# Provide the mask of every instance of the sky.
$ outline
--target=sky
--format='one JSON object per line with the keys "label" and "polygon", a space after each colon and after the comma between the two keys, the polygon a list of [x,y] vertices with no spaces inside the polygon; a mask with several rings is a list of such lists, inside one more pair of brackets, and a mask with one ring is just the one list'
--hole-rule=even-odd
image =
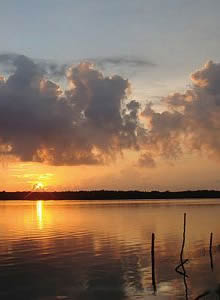
{"label": "sky", "polygon": [[220,143],[219,139],[220,127],[220,27],[219,18],[220,4],[219,0],[141,0],[93,1],[55,0],[39,1],[25,0],[15,1],[9,0],[1,2],[0,20],[0,190],[23,190],[42,189],[46,190],[111,189],[172,190],[195,189],[220,189]]}

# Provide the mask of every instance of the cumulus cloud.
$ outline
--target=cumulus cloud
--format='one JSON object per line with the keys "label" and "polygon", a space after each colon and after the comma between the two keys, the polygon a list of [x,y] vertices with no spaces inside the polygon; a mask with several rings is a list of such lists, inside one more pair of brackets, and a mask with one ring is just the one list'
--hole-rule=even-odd
{"label": "cumulus cloud", "polygon": [[56,79],[59,79],[65,76],[68,66],[67,64],[59,64],[55,62],[47,60],[34,60],[19,54],[15,53],[1,53],[0,56],[0,62],[1,70],[8,74],[15,72],[17,64],[21,59],[22,61],[22,57],[30,61],[34,62],[38,69],[41,70],[41,73],[50,77],[52,77]]}
{"label": "cumulus cloud", "polygon": [[191,75],[192,87],[184,93],[177,93],[163,97],[161,101],[165,110],[161,112],[156,111],[152,103],[148,103],[143,110],[138,100],[129,100],[131,87],[129,81],[118,75],[106,76],[89,62],[83,62],[77,65],[67,66],[60,72],[65,75],[68,87],[64,91],[59,84],[51,79],[56,72],[59,77],[59,69],[54,65],[42,64],[22,55],[12,54],[1,54],[0,59],[0,65],[10,66],[11,72],[7,78],[0,76],[0,152],[1,156],[13,155],[23,161],[31,161],[44,162],[57,165],[104,164],[122,154],[126,150],[133,150],[140,153],[138,164],[144,167],[155,168],[157,158],[171,159],[180,157],[186,150],[201,152],[220,160],[220,64],[210,61],[202,68]]}
{"label": "cumulus cloud", "polygon": [[69,68],[66,77],[69,88],[63,92],[60,86],[46,77],[45,72],[41,65],[22,55],[0,56],[0,62],[8,63],[13,66],[14,71],[6,80],[1,77],[0,92],[0,142],[3,148],[23,161],[36,161],[59,165],[97,164],[104,163],[126,149],[138,149],[137,132],[140,126],[138,118],[139,103],[135,101],[129,101],[127,97],[130,86],[128,80],[116,75],[112,77],[106,77],[99,71],[93,68],[92,64],[86,62]]}
{"label": "cumulus cloud", "polygon": [[202,89],[206,91],[211,94],[215,94],[213,95],[220,93],[220,64],[216,64],[212,62],[214,61],[210,61],[200,70],[199,70],[192,74],[191,78],[195,86],[197,86]]}
{"label": "cumulus cloud", "polygon": [[188,89],[185,93],[176,93],[163,98],[161,103],[167,106],[163,112],[156,112],[151,103],[147,104],[142,114],[147,120],[149,129],[148,133],[144,138],[142,147],[145,147],[153,153],[164,157],[173,158],[179,157],[187,150],[201,152],[216,159],[220,159],[220,141],[219,137],[220,133],[220,64],[210,61],[202,68],[191,75],[192,84],[192,88]]}

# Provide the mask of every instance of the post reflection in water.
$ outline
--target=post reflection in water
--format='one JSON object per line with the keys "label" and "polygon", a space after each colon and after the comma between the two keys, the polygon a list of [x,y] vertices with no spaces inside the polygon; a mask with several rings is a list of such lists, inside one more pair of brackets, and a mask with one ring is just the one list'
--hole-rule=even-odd
{"label": "post reflection in water", "polygon": [[[60,298],[79,300],[97,300],[148,299],[152,294],[152,254],[151,249],[152,233],[155,233],[156,241],[154,250],[156,259],[155,269],[157,288],[156,298],[167,297],[173,299],[186,299],[186,291],[183,284],[183,278],[175,270],[176,263],[179,261],[180,253],[179,245],[183,243],[182,221],[183,213],[187,211],[187,234],[184,249],[184,256],[190,258],[187,267],[188,299],[194,299],[205,291],[216,290],[220,281],[220,254],[217,246],[220,242],[220,232],[218,218],[220,211],[220,206],[218,202],[203,201],[194,203],[157,201],[156,204],[150,203],[125,201],[121,202],[95,202],[45,201],[38,201],[0,202],[0,280],[1,284],[0,298],[5,300],[14,299],[40,300]],[[212,273],[210,267],[209,246],[207,242],[207,232],[214,232],[213,259],[215,266]]]}

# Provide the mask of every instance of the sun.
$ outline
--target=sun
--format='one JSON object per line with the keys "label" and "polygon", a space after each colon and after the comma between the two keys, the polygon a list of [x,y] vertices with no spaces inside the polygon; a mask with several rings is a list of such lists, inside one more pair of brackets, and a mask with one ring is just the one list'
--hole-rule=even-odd
{"label": "sun", "polygon": [[42,190],[46,187],[45,186],[42,182],[37,182],[37,183],[33,185],[33,190]]}

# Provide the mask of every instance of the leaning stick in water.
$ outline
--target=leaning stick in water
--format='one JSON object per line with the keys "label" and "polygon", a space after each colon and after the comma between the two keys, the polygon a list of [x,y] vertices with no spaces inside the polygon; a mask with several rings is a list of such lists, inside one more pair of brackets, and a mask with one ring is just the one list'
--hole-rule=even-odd
{"label": "leaning stick in water", "polygon": [[[181,250],[180,255],[180,263],[175,269],[176,272],[183,276],[183,278],[185,289],[185,299],[188,300],[188,289],[187,282],[186,278],[188,277],[186,273],[186,271],[184,265],[186,263],[190,260],[186,259],[183,259],[184,247],[185,247],[186,229],[186,213],[184,213],[184,217],[183,232],[183,238]],[[182,271],[179,270],[181,266],[182,270]]]}

